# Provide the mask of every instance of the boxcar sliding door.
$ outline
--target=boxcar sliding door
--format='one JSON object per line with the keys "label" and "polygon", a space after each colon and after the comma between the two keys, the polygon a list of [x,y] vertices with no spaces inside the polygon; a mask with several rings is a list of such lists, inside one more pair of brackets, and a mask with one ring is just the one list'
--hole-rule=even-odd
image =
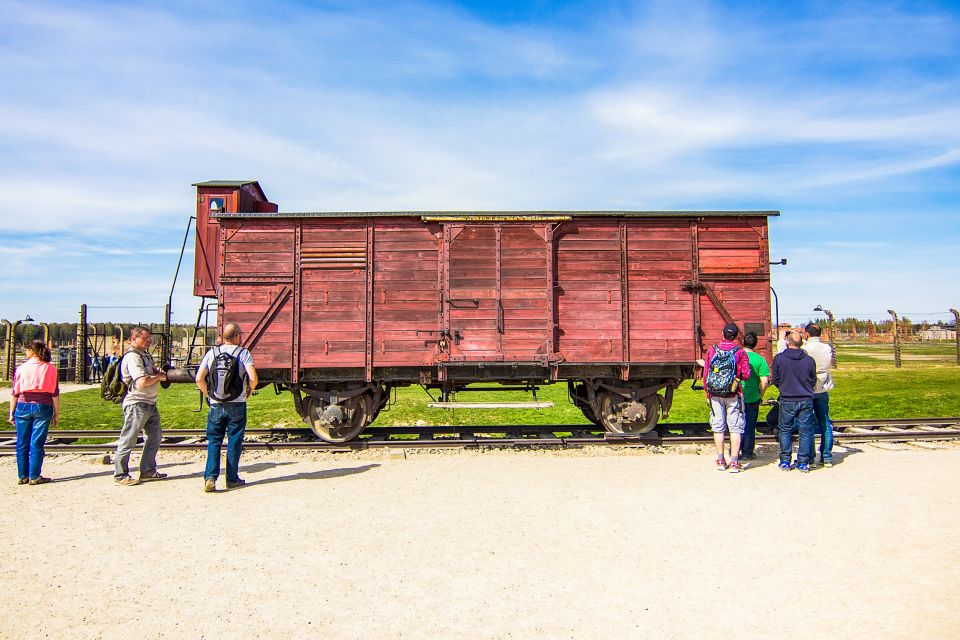
{"label": "boxcar sliding door", "polygon": [[552,258],[550,228],[545,224],[501,223],[447,224],[444,229],[445,268],[443,282],[444,328],[453,336],[450,361],[535,361],[552,352],[552,277],[550,267]]}

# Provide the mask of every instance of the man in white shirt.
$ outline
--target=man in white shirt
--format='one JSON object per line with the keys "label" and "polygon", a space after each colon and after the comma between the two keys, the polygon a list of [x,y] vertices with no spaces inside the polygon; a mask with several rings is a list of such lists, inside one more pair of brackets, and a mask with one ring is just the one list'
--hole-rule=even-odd
{"label": "man in white shirt", "polygon": [[[206,466],[204,474],[204,492],[214,492],[220,469],[220,461],[223,439],[227,436],[226,489],[238,488],[246,484],[238,475],[239,463],[247,418],[246,405],[247,397],[253,392],[259,382],[250,352],[241,346],[242,332],[236,324],[230,323],[223,328],[223,344],[210,350],[203,358],[195,379],[198,387],[209,402],[206,431],[208,443]],[[212,386],[207,380],[212,372]]]}
{"label": "man in white shirt", "polygon": [[[820,438],[819,462],[825,467],[832,467],[832,454],[833,438],[832,425],[829,415],[829,391],[834,388],[831,372],[831,366],[833,355],[832,345],[821,342],[821,327],[815,323],[808,323],[804,329],[805,341],[802,347],[815,361],[817,366],[817,379],[814,391],[813,406],[818,424],[818,431]],[[811,451],[810,461],[815,460],[815,451]]]}

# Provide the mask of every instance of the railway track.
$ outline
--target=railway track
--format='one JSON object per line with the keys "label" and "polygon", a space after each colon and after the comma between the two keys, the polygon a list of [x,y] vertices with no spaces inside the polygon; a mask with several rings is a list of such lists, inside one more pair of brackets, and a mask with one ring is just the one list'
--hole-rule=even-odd
{"label": "railway track", "polygon": [[[266,429],[247,429],[244,448],[248,450],[275,450],[292,449],[322,451],[351,451],[380,448],[432,448],[543,447],[556,448],[590,446],[670,446],[713,442],[706,423],[671,423],[660,425],[657,431],[639,436],[621,436],[598,431],[594,425],[546,425],[373,427],[366,429],[360,439],[342,444],[332,444],[319,440],[308,428]],[[960,439],[960,417],[886,420],[843,420],[834,422],[835,442],[907,441]],[[108,453],[115,449],[119,430],[56,430],[48,433],[47,452]],[[165,430],[161,448],[167,450],[206,450],[205,433],[202,429]],[[15,453],[15,431],[0,431],[0,455]],[[758,443],[776,443],[775,435],[762,433],[757,436]],[[109,439],[102,443],[77,443],[89,439]]]}

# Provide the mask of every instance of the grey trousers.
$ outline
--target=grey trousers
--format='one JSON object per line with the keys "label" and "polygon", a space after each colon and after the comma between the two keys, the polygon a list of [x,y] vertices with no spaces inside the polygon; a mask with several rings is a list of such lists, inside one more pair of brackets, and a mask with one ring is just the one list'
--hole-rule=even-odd
{"label": "grey trousers", "polygon": [[159,414],[156,405],[142,402],[123,406],[124,419],[115,456],[115,471],[114,476],[118,478],[129,475],[128,463],[131,452],[137,443],[140,432],[145,431],[146,439],[140,462],[140,474],[150,473],[156,470],[156,458],[162,437],[162,433]]}

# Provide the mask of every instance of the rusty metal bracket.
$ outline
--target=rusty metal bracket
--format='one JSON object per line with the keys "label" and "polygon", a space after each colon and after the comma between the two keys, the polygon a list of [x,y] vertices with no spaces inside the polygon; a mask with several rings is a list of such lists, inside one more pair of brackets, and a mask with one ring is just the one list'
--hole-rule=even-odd
{"label": "rusty metal bracket", "polygon": [[683,287],[691,290],[696,293],[703,293],[708,297],[722,317],[728,323],[734,323],[733,317],[721,301],[711,286],[707,283],[701,280],[685,281]]}
{"label": "rusty metal bracket", "polygon": [[246,337],[242,344],[245,349],[252,350],[266,329],[292,293],[292,287],[284,285],[274,299]]}

